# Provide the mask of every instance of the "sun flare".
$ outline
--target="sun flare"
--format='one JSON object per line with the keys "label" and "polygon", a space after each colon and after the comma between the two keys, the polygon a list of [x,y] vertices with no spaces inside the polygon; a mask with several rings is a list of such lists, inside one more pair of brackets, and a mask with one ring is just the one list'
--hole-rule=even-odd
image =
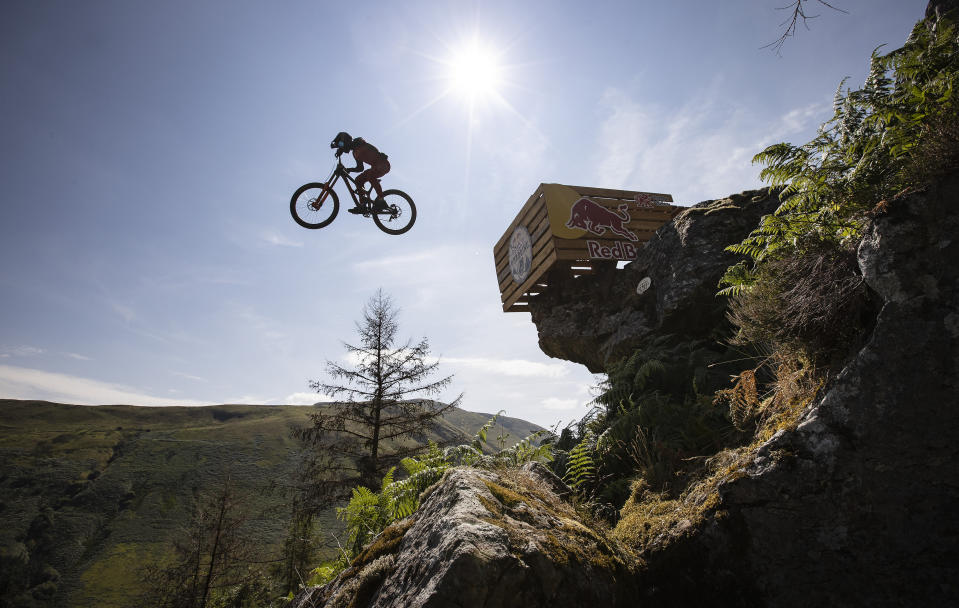
{"label": "sun flare", "polygon": [[482,96],[495,96],[502,81],[502,69],[498,61],[498,54],[478,42],[474,41],[454,52],[448,63],[450,84],[452,89],[458,93],[470,99]]}

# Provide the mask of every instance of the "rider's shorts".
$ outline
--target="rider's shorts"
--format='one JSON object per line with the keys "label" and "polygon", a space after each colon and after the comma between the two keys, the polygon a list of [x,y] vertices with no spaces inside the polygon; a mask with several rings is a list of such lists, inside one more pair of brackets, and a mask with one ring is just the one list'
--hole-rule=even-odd
{"label": "rider's shorts", "polygon": [[382,160],[373,165],[368,169],[359,174],[356,179],[359,184],[368,181],[380,178],[390,171],[391,167],[388,160]]}

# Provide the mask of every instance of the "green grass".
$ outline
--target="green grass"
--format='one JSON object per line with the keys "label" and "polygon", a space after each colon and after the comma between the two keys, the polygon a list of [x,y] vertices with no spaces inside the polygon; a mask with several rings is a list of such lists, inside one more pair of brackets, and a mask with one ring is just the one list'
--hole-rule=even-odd
{"label": "green grass", "polygon": [[[229,405],[194,407],[77,406],[34,401],[0,400],[0,548],[12,546],[23,537],[42,505],[54,509],[53,533],[56,549],[49,562],[61,575],[55,605],[114,607],[138,605],[140,569],[164,555],[175,533],[188,522],[195,493],[215,486],[227,472],[243,501],[248,520],[248,529],[262,551],[261,560],[273,559],[278,553],[288,513],[279,495],[267,491],[271,483],[294,478],[300,444],[289,436],[292,425],[306,426],[317,406],[269,406]],[[433,439],[469,439],[491,416],[455,410],[447,416]],[[508,432],[510,445],[539,427],[516,419],[502,418],[489,439]],[[340,527],[331,513],[321,519],[328,531]]]}

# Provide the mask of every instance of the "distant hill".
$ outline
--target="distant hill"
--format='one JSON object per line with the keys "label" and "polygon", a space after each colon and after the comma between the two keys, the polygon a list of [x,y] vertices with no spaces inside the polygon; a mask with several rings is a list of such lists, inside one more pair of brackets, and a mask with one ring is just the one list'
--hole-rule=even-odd
{"label": "distant hill", "polygon": [[[293,478],[301,445],[289,435],[292,427],[309,425],[309,414],[321,406],[222,405],[205,407],[143,407],[124,405],[83,406],[34,401],[0,400],[0,567],[8,577],[21,570],[43,566],[54,569],[44,574],[53,603],[35,605],[119,607],[135,605],[140,586],[137,572],[167,550],[173,534],[188,521],[195,494],[218,484],[227,473],[244,500],[251,526],[267,560],[277,552],[288,516],[281,497],[268,491],[272,483]],[[442,441],[467,441],[492,415],[455,409],[444,417],[432,439]],[[489,435],[490,443],[508,433],[508,446],[541,427],[518,419],[501,417]],[[330,532],[338,527],[330,512],[323,523]],[[0,596],[4,583],[0,574]]]}

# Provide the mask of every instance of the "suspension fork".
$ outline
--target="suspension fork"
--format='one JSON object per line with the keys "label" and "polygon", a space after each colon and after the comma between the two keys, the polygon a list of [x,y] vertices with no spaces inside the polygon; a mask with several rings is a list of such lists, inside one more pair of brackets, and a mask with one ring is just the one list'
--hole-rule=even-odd
{"label": "suspension fork", "polygon": [[339,177],[338,167],[334,167],[333,171],[326,181],[325,183],[327,187],[322,193],[318,201],[318,205],[322,205],[328,197],[334,186]]}

